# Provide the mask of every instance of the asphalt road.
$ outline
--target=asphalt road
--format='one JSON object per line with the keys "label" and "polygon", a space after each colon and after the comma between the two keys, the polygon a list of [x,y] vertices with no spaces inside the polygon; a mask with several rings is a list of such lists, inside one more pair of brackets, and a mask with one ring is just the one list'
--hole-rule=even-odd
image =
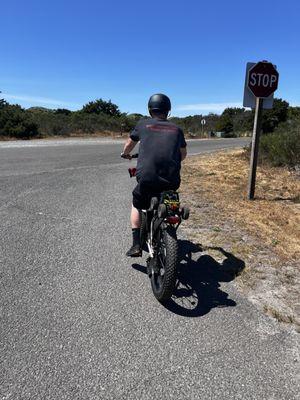
{"label": "asphalt road", "polygon": [[[127,175],[128,162],[119,159],[122,144],[103,140],[72,140],[62,141],[0,143],[0,210],[1,224],[0,247],[0,280],[1,284],[0,305],[0,400],[71,399],[231,399],[288,400],[299,399],[299,335],[280,327],[274,321],[263,315],[237,292],[232,282],[226,282],[222,263],[195,251],[192,244],[181,240],[181,280],[184,284],[166,309],[153,298],[148,279],[144,272],[145,258],[134,264],[123,255],[130,244],[129,210],[131,201],[130,193],[134,184]],[[206,140],[189,142],[190,153],[200,153],[244,144],[244,140]]]}

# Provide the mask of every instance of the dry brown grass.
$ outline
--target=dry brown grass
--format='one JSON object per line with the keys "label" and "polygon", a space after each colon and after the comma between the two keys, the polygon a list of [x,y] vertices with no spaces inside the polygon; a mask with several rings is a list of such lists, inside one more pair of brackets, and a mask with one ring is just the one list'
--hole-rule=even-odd
{"label": "dry brown grass", "polygon": [[240,224],[250,232],[272,247],[282,257],[296,260],[300,260],[300,179],[295,173],[282,168],[258,167],[257,175],[256,196],[254,201],[246,200],[249,168],[248,162],[243,155],[243,149],[229,152],[221,152],[210,155],[191,157],[186,163],[183,170],[183,177],[182,190],[193,194],[199,189],[206,199],[214,204],[220,210],[220,214],[224,214],[234,222]]}
{"label": "dry brown grass", "polygon": [[254,201],[247,200],[247,192],[249,165],[243,150],[231,150],[205,155],[189,157],[183,167],[181,191],[183,200],[191,206],[191,217],[185,229],[185,235],[207,247],[222,247],[245,262],[246,267],[236,281],[237,285],[255,303],[268,314],[280,321],[292,324],[300,331],[300,313],[299,296],[300,274],[299,268],[300,250],[300,178],[298,173],[282,168],[258,167],[257,176],[256,197]]}
{"label": "dry brown grass", "polygon": [[100,131],[92,133],[87,133],[78,131],[70,134],[68,137],[90,138],[98,138],[106,137],[104,138],[122,139],[126,138],[130,135],[126,132],[122,132],[124,133],[118,132],[109,131],[105,130],[107,131]]}

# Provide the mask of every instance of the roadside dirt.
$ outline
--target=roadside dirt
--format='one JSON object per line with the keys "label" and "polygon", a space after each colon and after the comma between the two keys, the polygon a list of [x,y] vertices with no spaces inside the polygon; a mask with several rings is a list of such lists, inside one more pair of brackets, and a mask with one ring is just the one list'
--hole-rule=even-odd
{"label": "roadside dirt", "polygon": [[247,189],[249,165],[243,149],[219,152],[207,155],[189,157],[183,167],[181,191],[183,200],[191,207],[191,216],[185,228],[185,233],[194,243],[198,243],[206,252],[220,261],[224,258],[223,251],[228,252],[245,264],[243,271],[237,271],[236,284],[250,299],[269,315],[275,318],[280,322],[293,325],[300,333],[300,308],[299,299],[300,277],[299,265],[300,255],[300,174],[283,168],[258,167],[255,201],[247,201]]}

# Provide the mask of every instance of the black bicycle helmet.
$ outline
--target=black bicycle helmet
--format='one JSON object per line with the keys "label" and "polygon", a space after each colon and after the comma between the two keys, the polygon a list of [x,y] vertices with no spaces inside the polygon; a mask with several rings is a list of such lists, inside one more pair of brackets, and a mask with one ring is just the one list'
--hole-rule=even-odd
{"label": "black bicycle helmet", "polygon": [[160,112],[168,114],[171,109],[171,104],[170,100],[166,95],[162,94],[155,94],[150,97],[148,104],[148,108],[150,113],[150,115],[152,111],[156,112]]}

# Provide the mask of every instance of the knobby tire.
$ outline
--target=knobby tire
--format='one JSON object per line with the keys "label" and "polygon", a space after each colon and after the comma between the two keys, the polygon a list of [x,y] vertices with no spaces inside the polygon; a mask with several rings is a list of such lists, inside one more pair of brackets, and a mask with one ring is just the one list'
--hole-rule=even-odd
{"label": "knobby tire", "polygon": [[161,303],[165,302],[170,299],[174,291],[176,283],[177,275],[178,251],[178,245],[176,231],[174,227],[168,226],[164,229],[163,226],[160,229],[161,239],[164,245],[166,250],[165,259],[164,258],[165,263],[164,267],[165,271],[163,278],[159,285],[157,283],[158,278],[156,274],[152,274],[151,279],[151,284],[154,295]]}

